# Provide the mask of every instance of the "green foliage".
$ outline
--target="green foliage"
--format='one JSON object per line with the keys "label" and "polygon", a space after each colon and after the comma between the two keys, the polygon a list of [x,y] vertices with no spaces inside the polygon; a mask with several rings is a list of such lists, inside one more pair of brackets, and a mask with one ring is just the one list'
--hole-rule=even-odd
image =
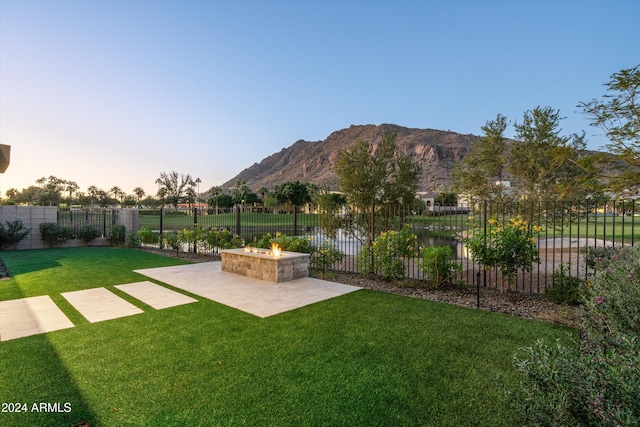
{"label": "green foliage", "polygon": [[177,238],[182,246],[187,245],[189,249],[193,247],[194,251],[202,245],[207,243],[207,239],[209,234],[208,230],[201,228],[185,228],[177,233]]}
{"label": "green foliage", "polygon": [[146,244],[156,244],[159,242],[160,238],[159,234],[155,233],[151,228],[147,227],[143,227],[138,230],[137,234],[141,243]]}
{"label": "green foliage", "polygon": [[370,144],[360,140],[354,148],[339,153],[336,162],[335,170],[339,178],[338,185],[349,202],[359,207],[366,207],[388,203],[389,204],[411,203],[414,201],[420,170],[419,164],[413,163],[409,155],[397,152],[395,141],[397,134],[388,134],[384,133],[375,154]]}
{"label": "green foliage", "polygon": [[101,232],[95,225],[91,224],[86,224],[78,229],[78,238],[87,243],[101,236]]}
{"label": "green foliage", "polygon": [[288,236],[277,231],[275,237],[268,233],[262,236],[260,240],[253,244],[254,247],[269,249],[274,243],[280,246],[281,250],[288,251],[312,254],[312,249],[311,242],[308,238],[296,236]]}
{"label": "green foliage", "polygon": [[521,349],[514,358],[515,367],[521,374],[521,381],[517,390],[511,392],[513,403],[537,425],[592,425],[605,426],[640,425],[640,329],[640,248],[624,248],[616,251],[608,261],[596,261],[597,274],[582,288],[583,296],[580,342],[576,345],[564,345],[558,342],[552,345],[540,340],[532,347]]}
{"label": "green foliage", "polygon": [[558,269],[553,274],[553,286],[549,287],[545,289],[545,294],[553,301],[560,304],[573,305],[578,305],[581,301],[581,294],[580,290],[583,282],[580,278],[570,275],[570,263],[567,265],[561,263]]}
{"label": "green foliage", "polygon": [[136,233],[130,233],[128,243],[127,241],[127,246],[133,248],[139,248],[141,245],[140,238],[138,234]]}
{"label": "green foliage", "polygon": [[592,269],[601,268],[605,268],[608,263],[616,253],[616,248],[609,246],[605,246],[601,247],[589,247],[585,248],[585,253],[584,257],[585,263],[587,267]]}
{"label": "green foliage", "polygon": [[366,245],[362,248],[357,260],[357,264],[359,271],[367,273],[372,272],[378,274],[387,279],[401,279],[405,277],[406,273],[405,259],[416,256],[416,248],[417,236],[413,233],[410,225],[405,225],[399,232],[394,230],[383,232],[377,237],[372,246]]}
{"label": "green foliage", "polygon": [[610,81],[605,84],[610,94],[604,95],[601,100],[594,99],[589,102],[583,102],[578,105],[591,120],[591,125],[601,128],[606,134],[610,142],[606,147],[610,152],[619,156],[626,164],[623,173],[613,178],[610,184],[616,191],[640,185],[640,175],[637,168],[640,167],[640,64],[632,68],[622,70],[613,74]]}
{"label": "green foliage", "polygon": [[122,244],[125,242],[126,232],[126,227],[123,225],[114,225],[111,229],[109,233],[109,239],[112,244]]}
{"label": "green foliage", "polygon": [[233,233],[227,229],[219,230],[211,229],[208,233],[206,238],[206,242],[210,249],[229,249],[238,248],[244,246],[245,242],[238,235]]}
{"label": "green foliage", "polygon": [[482,129],[485,134],[476,141],[465,158],[455,166],[452,172],[453,185],[457,192],[467,194],[473,198],[486,199],[499,199],[502,194],[502,188],[495,185],[495,181],[502,181],[507,162],[506,145],[506,138],[504,134],[508,124],[505,116],[498,114],[495,120],[486,122]]}
{"label": "green foliage", "polygon": [[167,233],[163,234],[162,239],[162,247],[168,247],[175,250],[181,250],[182,248],[182,243],[178,238],[178,234],[179,233],[176,232],[172,233]]}
{"label": "green foliage", "polygon": [[311,254],[311,260],[310,262],[312,267],[319,269],[323,271],[332,267],[335,263],[343,260],[346,255],[334,245],[328,241],[324,243],[313,247]]}
{"label": "green foliage", "polygon": [[73,231],[71,227],[66,226],[62,226],[57,223],[41,223],[39,227],[40,231],[41,239],[47,243],[51,245],[57,244],[71,239],[73,238]]}
{"label": "green foliage", "polygon": [[533,235],[541,230],[538,226],[531,227],[521,216],[515,216],[505,223],[499,223],[497,219],[488,219],[489,229],[486,237],[481,229],[473,229],[471,237],[463,240],[471,252],[473,260],[481,264],[488,269],[499,268],[503,277],[512,282],[517,274],[518,270],[531,271],[533,263],[539,263],[540,261],[535,239]]}
{"label": "green foliage", "polygon": [[17,220],[13,221],[5,221],[6,228],[4,224],[0,223],[0,250],[6,245],[15,244],[23,240],[27,237],[31,230],[31,228],[27,228],[22,222],[21,220]]}
{"label": "green foliage", "polygon": [[460,263],[451,259],[452,251],[451,246],[433,246],[422,248],[422,259],[420,263],[420,267],[424,274],[426,279],[436,288],[442,284],[450,284],[455,272],[461,271],[462,267]]}

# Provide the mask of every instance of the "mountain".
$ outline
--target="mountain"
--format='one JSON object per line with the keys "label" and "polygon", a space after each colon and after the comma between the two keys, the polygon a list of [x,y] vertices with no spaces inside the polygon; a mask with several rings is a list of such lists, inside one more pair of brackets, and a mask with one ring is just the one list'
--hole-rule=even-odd
{"label": "mountain", "polygon": [[444,189],[450,186],[450,173],[454,164],[465,156],[473,143],[477,140],[478,136],[458,134],[454,132],[429,129],[408,128],[390,124],[370,125],[355,125],[332,133],[324,140],[315,142],[300,140],[244,170],[221,186],[226,189],[243,179],[253,191],[263,186],[269,188],[276,184],[292,181],[309,182],[322,186],[327,186],[332,189],[337,189],[337,176],[334,171],[335,161],[339,153],[353,146],[359,141],[371,142],[376,150],[383,133],[397,132],[396,145],[401,152],[407,153],[422,166],[422,174],[420,178],[419,191]]}

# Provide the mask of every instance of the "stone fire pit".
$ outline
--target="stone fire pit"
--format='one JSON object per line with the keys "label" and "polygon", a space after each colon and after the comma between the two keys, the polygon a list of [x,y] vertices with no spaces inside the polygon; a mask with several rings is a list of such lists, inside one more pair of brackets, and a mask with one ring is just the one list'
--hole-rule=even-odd
{"label": "stone fire pit", "polygon": [[307,277],[310,254],[284,251],[279,251],[279,255],[274,255],[273,251],[269,250],[254,248],[241,248],[221,251],[222,271],[238,274],[257,279],[273,282],[281,282],[288,281],[299,278]]}

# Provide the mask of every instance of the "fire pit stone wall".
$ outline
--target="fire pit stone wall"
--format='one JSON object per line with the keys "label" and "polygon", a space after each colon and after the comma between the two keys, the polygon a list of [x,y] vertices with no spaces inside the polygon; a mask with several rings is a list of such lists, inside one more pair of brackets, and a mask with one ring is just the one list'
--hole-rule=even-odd
{"label": "fire pit stone wall", "polygon": [[284,251],[277,257],[270,253],[257,252],[248,252],[241,248],[221,251],[222,271],[238,274],[257,279],[273,282],[282,282],[304,277],[308,277],[308,270],[310,254]]}

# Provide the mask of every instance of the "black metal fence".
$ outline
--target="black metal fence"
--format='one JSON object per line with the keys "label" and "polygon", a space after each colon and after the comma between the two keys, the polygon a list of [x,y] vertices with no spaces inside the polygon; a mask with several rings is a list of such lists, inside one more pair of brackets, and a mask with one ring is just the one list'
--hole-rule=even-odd
{"label": "black metal fence", "polygon": [[57,220],[58,224],[71,227],[73,231],[73,236],[78,236],[78,232],[80,228],[86,225],[94,225],[101,233],[101,237],[108,238],[114,226],[120,224],[119,213],[119,209],[96,208],[92,209],[88,208],[79,209],[67,208],[58,208]]}
{"label": "black metal fence", "polygon": [[[513,218],[519,217],[530,227],[536,227],[535,242],[541,263],[534,263],[531,270],[518,273],[512,289],[523,292],[537,293],[554,284],[554,273],[563,268],[566,274],[584,279],[591,273],[584,255],[591,248],[602,248],[614,246],[634,246],[640,242],[640,205],[634,201],[609,201],[605,202],[587,201],[575,203],[551,201],[534,203],[526,202],[502,203],[486,202],[465,206],[436,206],[429,209],[422,206],[381,206],[360,210],[343,207],[331,213],[318,210],[310,212],[299,208],[274,211],[266,208],[202,209],[178,210],[140,210],[139,224],[161,234],[170,234],[185,229],[201,228],[221,230],[226,229],[240,236],[249,245],[268,233],[274,235],[278,232],[292,236],[303,236],[310,239],[315,246],[329,242],[346,255],[343,260],[333,266],[334,271],[357,272],[357,258],[363,246],[373,241],[382,231],[399,230],[407,224],[411,226],[419,247],[438,246],[451,246],[454,259],[463,266],[455,279],[470,284],[493,287],[499,282],[499,272],[487,270],[474,260],[464,241],[474,229],[476,233],[490,233],[492,224],[505,225]],[[420,266],[421,256],[418,250],[417,255],[404,260],[406,276],[421,280],[425,279]]]}

